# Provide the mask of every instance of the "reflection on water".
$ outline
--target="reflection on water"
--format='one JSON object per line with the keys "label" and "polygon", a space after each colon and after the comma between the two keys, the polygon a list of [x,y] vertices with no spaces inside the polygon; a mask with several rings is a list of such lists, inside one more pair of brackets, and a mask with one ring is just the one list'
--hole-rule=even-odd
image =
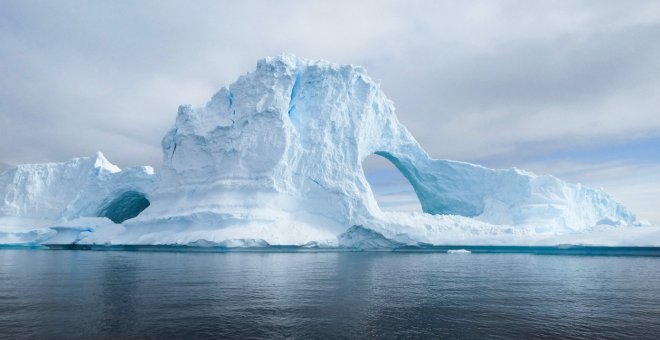
{"label": "reflection on water", "polygon": [[99,307],[102,312],[102,319],[99,325],[102,334],[121,336],[123,334],[134,334],[139,321],[139,316],[136,310],[137,300],[138,297],[137,292],[139,286],[138,273],[139,271],[135,262],[130,260],[130,256],[121,256],[125,254],[112,254],[115,256],[107,256],[103,258],[101,267],[102,273],[100,283],[101,287],[101,304]]}
{"label": "reflection on water", "polygon": [[609,338],[632,337],[654,339],[660,332],[660,258],[634,257],[540,256],[525,254],[483,254],[459,256],[436,253],[171,253],[11,250],[0,250],[0,337],[45,338],[106,337],[193,338],[246,337],[263,338],[416,337]]}

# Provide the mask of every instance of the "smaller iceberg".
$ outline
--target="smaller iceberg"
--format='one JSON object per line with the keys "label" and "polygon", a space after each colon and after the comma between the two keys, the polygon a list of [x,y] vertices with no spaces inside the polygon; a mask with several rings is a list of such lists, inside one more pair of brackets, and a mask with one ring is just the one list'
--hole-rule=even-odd
{"label": "smaller iceberg", "polygon": [[471,251],[470,251],[466,249],[449,249],[451,250],[447,250],[447,254],[471,254]]}

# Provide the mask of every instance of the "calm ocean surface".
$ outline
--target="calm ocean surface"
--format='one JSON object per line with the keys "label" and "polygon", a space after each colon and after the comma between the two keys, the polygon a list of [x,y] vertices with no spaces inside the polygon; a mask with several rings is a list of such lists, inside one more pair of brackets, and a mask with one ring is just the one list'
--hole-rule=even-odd
{"label": "calm ocean surface", "polygon": [[0,338],[281,338],[515,338],[520,339],[543,338],[660,338],[660,257],[555,256],[523,254],[483,254],[455,255],[439,253],[345,252],[269,253],[211,253],[29,250],[0,249]]}

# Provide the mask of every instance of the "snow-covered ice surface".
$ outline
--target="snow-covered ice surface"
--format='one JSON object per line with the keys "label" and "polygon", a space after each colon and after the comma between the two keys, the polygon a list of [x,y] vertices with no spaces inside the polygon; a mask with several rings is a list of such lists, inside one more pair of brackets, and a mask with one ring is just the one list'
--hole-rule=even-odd
{"label": "snow-covered ice surface", "polygon": [[[0,174],[0,243],[9,244],[172,244],[202,246],[257,247],[272,245],[317,245],[353,248],[385,248],[417,244],[528,245],[576,244],[660,246],[660,228],[642,225],[633,214],[604,191],[567,183],[549,175],[539,176],[516,169],[495,170],[463,162],[431,159],[395,115],[394,105],[361,67],[300,59],[290,54],[258,61],[257,69],[217,92],[203,108],[180,106],[174,127],[162,138],[163,165],[156,175],[149,166],[121,170],[99,154],[62,163],[24,165]],[[383,212],[379,208],[362,169],[362,160],[375,153],[392,162],[411,183],[425,213]]]}

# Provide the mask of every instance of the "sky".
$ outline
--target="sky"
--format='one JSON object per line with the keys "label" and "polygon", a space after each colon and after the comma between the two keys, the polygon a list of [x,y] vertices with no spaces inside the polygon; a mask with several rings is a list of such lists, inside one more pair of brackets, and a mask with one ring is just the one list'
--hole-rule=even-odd
{"label": "sky", "polygon": [[[118,166],[152,165],[158,169],[161,162],[160,139],[173,123],[180,104],[204,105],[214,92],[255,68],[257,59],[289,52],[310,59],[363,65],[397,107],[397,115],[432,157],[467,161],[498,168],[515,167],[605,189],[644,219],[660,224],[660,42],[660,2],[656,1],[301,1],[56,1],[6,0],[0,1],[0,171],[17,164],[60,161],[101,151]],[[364,163],[368,177],[381,193],[410,197],[405,181],[385,161],[369,159]]]}

